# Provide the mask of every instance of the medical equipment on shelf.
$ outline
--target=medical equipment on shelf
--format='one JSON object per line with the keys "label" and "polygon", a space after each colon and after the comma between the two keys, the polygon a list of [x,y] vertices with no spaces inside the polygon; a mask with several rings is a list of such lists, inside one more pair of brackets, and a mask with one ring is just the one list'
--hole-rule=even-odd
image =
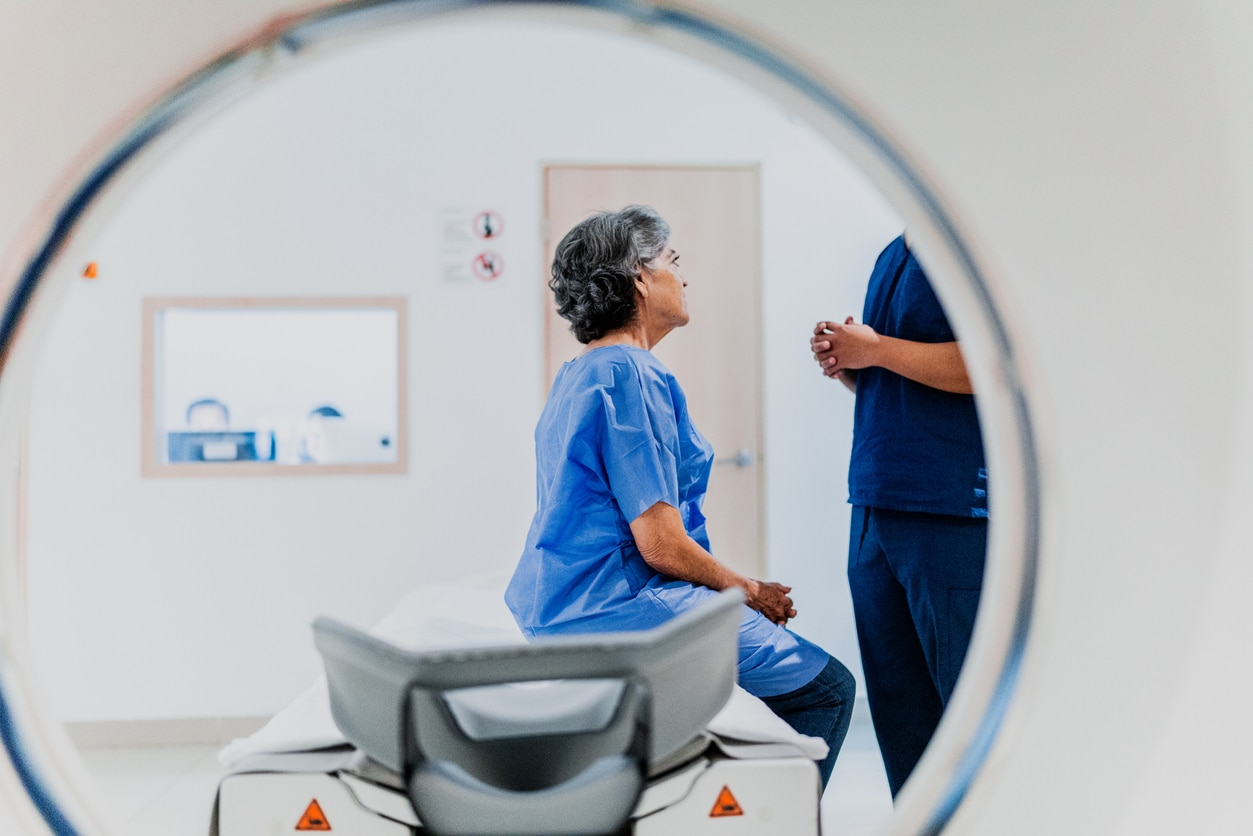
{"label": "medical equipment on shelf", "polygon": [[220,782],[211,825],[211,836],[253,836],[302,831],[338,832],[358,836],[409,836],[413,834],[705,834],[818,834],[820,787],[814,738],[742,732],[728,713],[769,709],[735,686],[738,626],[743,595],[733,590],[651,631],[552,638],[531,643],[414,651],[323,617],[314,623],[315,641],[324,661],[331,713],[347,744],[313,751],[248,752]]}

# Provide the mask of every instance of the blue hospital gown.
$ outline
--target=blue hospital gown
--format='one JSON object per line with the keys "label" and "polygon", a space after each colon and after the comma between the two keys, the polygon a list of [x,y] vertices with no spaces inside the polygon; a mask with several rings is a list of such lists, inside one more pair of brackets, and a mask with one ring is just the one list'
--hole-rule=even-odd
{"label": "blue hospital gown", "polygon": [[[673,374],[649,351],[633,346],[615,345],[594,349],[561,367],[536,429],[537,508],[521,558],[506,592],[506,603],[528,637],[649,629],[717,594],[713,590],[659,574],[642,559],[628,524],[660,500],[678,509],[690,537],[709,550],[702,504],[713,459],[713,449],[691,422],[684,394]],[[741,686],[760,697],[781,695],[805,685],[821,671],[829,659],[827,652],[744,606],[740,625],[738,674]]]}

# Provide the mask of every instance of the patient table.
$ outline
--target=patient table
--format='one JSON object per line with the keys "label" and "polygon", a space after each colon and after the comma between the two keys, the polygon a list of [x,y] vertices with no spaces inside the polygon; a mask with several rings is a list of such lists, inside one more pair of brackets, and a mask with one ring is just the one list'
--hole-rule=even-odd
{"label": "patient table", "polygon": [[407,650],[379,637],[322,617],[314,623],[315,642],[326,666],[325,691],[310,692],[308,706],[329,698],[329,712],[342,738],[312,733],[308,751],[296,745],[238,745],[215,801],[210,836],[261,836],[305,832],[335,832],[352,836],[630,834],[818,834],[820,785],[813,758],[826,754],[823,742],[798,735],[735,684],[737,632],[742,596],[732,591],[653,630],[435,650]]}

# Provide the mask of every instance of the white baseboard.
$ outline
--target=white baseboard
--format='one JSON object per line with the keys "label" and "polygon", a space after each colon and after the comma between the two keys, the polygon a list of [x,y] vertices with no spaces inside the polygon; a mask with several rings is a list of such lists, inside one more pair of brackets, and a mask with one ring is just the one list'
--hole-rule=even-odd
{"label": "white baseboard", "polygon": [[270,717],[199,717],[195,718],[176,718],[69,722],[64,725],[74,743],[81,748],[205,744],[225,744],[236,738],[249,736],[262,727]]}

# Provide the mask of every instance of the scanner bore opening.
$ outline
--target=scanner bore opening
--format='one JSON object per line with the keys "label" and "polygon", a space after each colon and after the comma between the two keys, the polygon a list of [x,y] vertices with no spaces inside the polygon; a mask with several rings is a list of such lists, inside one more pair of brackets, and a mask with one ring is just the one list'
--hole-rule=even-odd
{"label": "scanner bore opening", "polygon": [[[939,289],[974,306],[954,313],[980,335],[972,341],[982,373],[981,404],[985,433],[1013,467],[997,467],[993,493],[999,519],[1011,520],[993,539],[988,560],[1012,569],[1013,588],[993,613],[981,614],[976,638],[994,628],[1005,630],[1008,639],[974,671],[963,673],[963,681],[976,680],[960,697],[979,715],[956,753],[954,769],[922,769],[931,791],[915,795],[913,807],[925,806],[920,832],[939,832],[955,813],[990,750],[1012,698],[1031,617],[1039,525],[1039,474],[1029,406],[1019,355],[997,306],[993,283],[980,266],[953,212],[902,149],[829,85],[749,38],[698,16],[629,1],[572,3],[560,10],[536,6],[525,11],[573,16],[592,25],[623,29],[666,46],[687,51],[765,91],[784,97],[836,146],[858,162],[942,259],[937,278]],[[82,180],[37,249],[30,253],[0,322],[0,356],[10,357],[34,293],[107,187],[160,138],[217,98],[225,79],[271,71],[281,64],[393,22],[429,18],[448,13],[492,11],[520,5],[499,0],[448,3],[394,2],[348,3],[297,19],[227,55],[176,88],[145,115]],[[21,714],[14,701],[17,667],[0,675],[0,734],[16,772],[49,828],[56,833],[77,833],[17,725]]]}

